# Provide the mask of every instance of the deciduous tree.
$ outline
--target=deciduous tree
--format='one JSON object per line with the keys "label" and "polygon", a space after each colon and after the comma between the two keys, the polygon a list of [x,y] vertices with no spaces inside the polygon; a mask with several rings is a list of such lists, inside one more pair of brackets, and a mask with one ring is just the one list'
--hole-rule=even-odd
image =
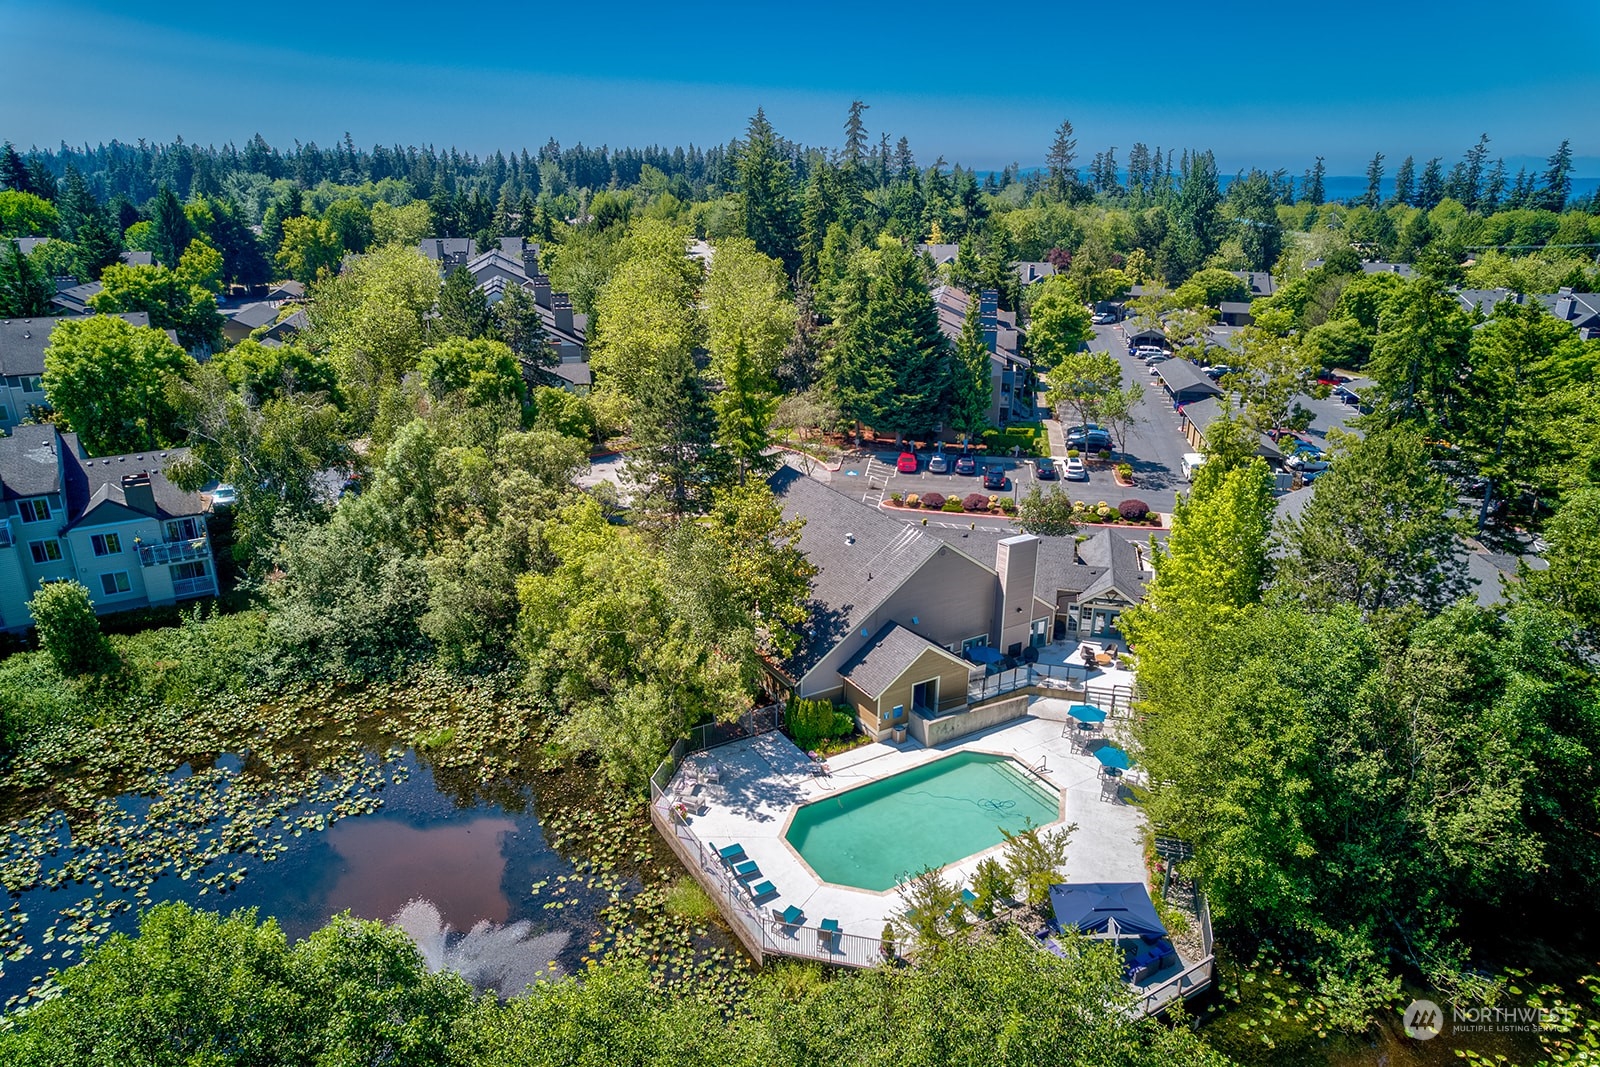
{"label": "deciduous tree", "polygon": [[44,356],[43,384],[49,401],[64,422],[78,433],[91,455],[107,455],[166,447],[179,441],[180,433],[172,389],[195,370],[196,364],[158,328],[133,326],[115,315],[96,315],[86,319],[60,321],[52,332]]}

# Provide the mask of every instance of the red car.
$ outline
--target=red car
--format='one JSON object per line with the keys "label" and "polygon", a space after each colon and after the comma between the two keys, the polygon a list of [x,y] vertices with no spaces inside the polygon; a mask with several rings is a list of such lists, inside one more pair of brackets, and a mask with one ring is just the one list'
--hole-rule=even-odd
{"label": "red car", "polygon": [[897,462],[897,469],[899,473],[916,473],[918,469],[918,461],[916,455],[911,452],[907,451],[900,453]]}

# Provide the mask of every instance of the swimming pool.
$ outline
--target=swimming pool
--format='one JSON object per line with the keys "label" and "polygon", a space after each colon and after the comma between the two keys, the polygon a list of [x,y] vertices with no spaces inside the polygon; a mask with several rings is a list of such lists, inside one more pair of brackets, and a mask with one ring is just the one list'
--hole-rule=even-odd
{"label": "swimming pool", "polygon": [[1002,843],[1001,827],[1013,833],[1024,829],[1029,819],[1038,826],[1060,819],[1059,795],[1047,789],[1010,757],[964,751],[800,807],[793,817],[785,837],[823,881],[881,892],[927,867],[939,868]]}

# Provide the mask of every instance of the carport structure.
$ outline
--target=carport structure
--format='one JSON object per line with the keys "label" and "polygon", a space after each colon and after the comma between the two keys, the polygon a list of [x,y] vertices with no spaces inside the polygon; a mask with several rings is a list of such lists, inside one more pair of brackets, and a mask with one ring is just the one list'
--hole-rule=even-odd
{"label": "carport structure", "polygon": [[1223,392],[1219,386],[1208,378],[1193,364],[1186,360],[1170,360],[1157,367],[1157,376],[1163,388],[1172,399],[1175,406],[1179,406],[1221,396]]}

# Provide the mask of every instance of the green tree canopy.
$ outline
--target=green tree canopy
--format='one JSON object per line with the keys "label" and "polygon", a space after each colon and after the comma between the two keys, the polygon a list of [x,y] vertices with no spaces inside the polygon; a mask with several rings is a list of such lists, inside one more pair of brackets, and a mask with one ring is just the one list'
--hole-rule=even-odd
{"label": "green tree canopy", "polygon": [[1040,370],[1046,373],[1082,347],[1094,335],[1089,312],[1083,307],[1080,296],[1070,278],[1057,273],[1046,279],[1040,286],[1031,307],[1027,331],[1027,350]]}
{"label": "green tree canopy", "polygon": [[1457,502],[1447,479],[1430,467],[1428,450],[1417,430],[1398,428],[1355,439],[1345,438],[1335,454],[1333,467],[1319,478],[1304,512],[1282,524],[1279,535],[1286,551],[1278,569],[1277,588],[1321,611],[1348,604],[1367,614],[1414,605],[1434,614],[1469,591],[1461,538],[1466,525],[1452,514]]}
{"label": "green tree canopy", "polygon": [[44,583],[29,601],[28,608],[37,631],[39,643],[63,677],[72,678],[84,675],[98,675],[116,666],[116,656],[102,632],[88,589],[76,580]]}
{"label": "green tree canopy", "polygon": [[86,319],[61,321],[52,332],[44,356],[43,384],[49,401],[69,428],[79,433],[86,448],[92,455],[109,455],[165,447],[177,443],[181,435],[173,391],[177,384],[194,373],[197,364],[158,328],[133,326],[115,315],[96,315]]}

